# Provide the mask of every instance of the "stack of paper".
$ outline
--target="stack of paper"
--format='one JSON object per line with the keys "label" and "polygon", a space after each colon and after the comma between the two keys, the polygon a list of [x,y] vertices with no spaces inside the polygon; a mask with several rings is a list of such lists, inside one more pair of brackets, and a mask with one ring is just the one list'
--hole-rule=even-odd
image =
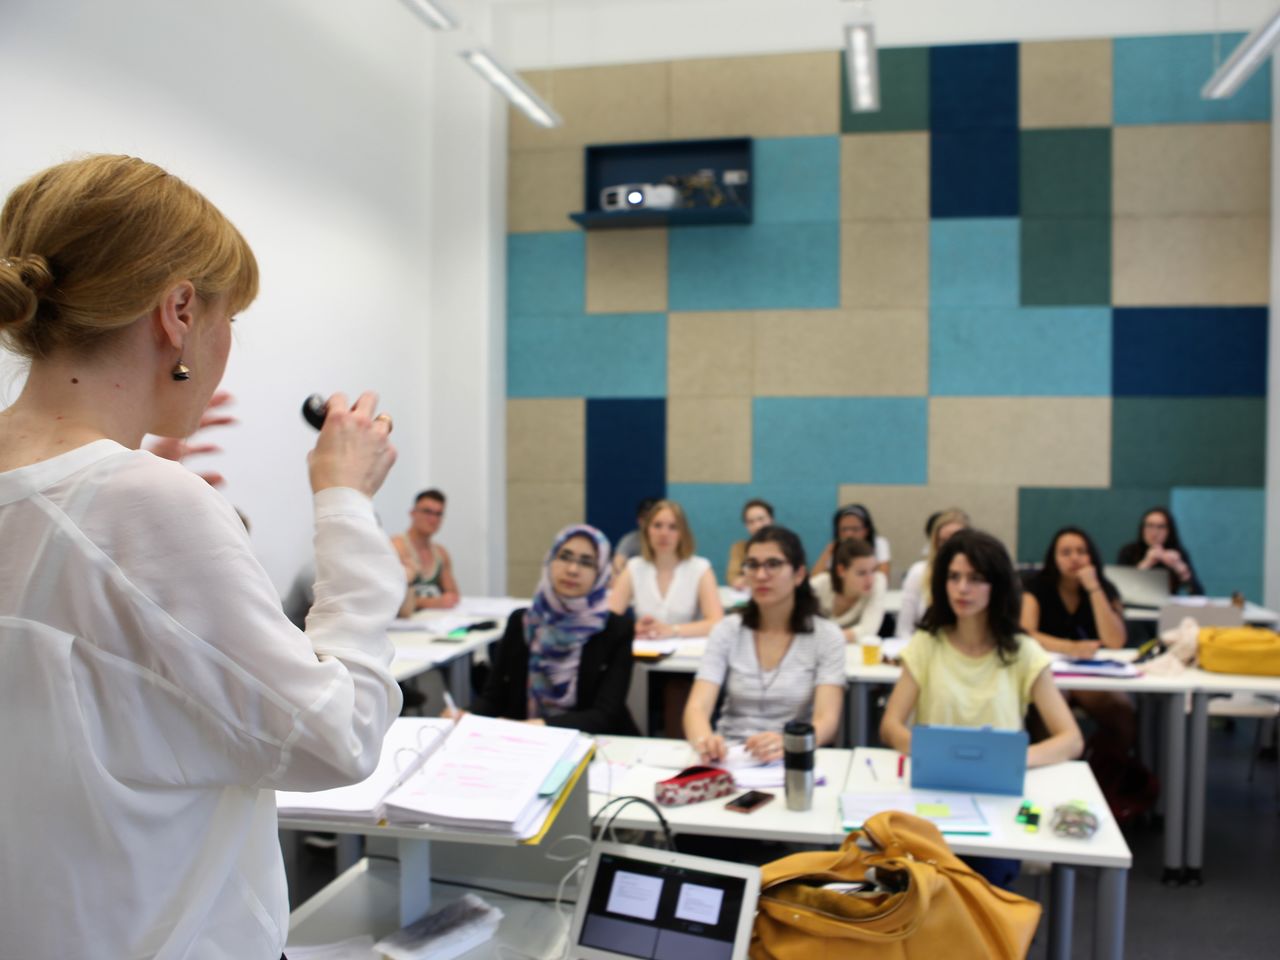
{"label": "stack of paper", "polygon": [[[712,765],[728,771],[732,774],[736,785],[740,789],[758,789],[781,788],[785,783],[785,770],[782,760],[763,763],[750,754],[742,742],[730,743],[726,756]],[[693,748],[684,742],[665,743],[659,742],[648,748],[640,759],[640,765],[664,769],[678,770],[699,764],[699,759]],[[825,776],[816,772],[815,785],[825,784]]]}
{"label": "stack of paper", "polygon": [[577,731],[488,718],[467,713],[437,751],[385,800],[387,820],[402,823],[420,823],[513,833],[522,837],[535,834],[563,784],[592,746],[589,740],[580,737]]}
{"label": "stack of paper", "polygon": [[846,793],[840,796],[843,829],[847,831],[861,828],[867,820],[878,813],[890,810],[910,813],[933,822],[943,834],[986,835],[991,833],[991,828],[974,795],[910,790],[895,792]]}
{"label": "stack of paper", "polygon": [[1141,676],[1141,671],[1129,662],[1111,659],[1055,659],[1051,664],[1054,676],[1100,676],[1122,678],[1129,678]]}
{"label": "stack of paper", "polygon": [[281,817],[362,822],[381,819],[384,813],[384,802],[389,794],[424,763],[445,739],[454,723],[449,719],[401,717],[394,721],[384,740],[379,763],[373,774],[360,783],[316,792],[277,791],[278,812]]}

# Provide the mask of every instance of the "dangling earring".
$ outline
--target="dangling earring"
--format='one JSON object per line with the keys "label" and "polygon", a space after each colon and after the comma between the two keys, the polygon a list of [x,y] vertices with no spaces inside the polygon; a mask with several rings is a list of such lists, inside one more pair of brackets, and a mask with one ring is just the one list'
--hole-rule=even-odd
{"label": "dangling earring", "polygon": [[190,369],[180,358],[171,372],[172,379],[175,381],[186,381],[190,379]]}

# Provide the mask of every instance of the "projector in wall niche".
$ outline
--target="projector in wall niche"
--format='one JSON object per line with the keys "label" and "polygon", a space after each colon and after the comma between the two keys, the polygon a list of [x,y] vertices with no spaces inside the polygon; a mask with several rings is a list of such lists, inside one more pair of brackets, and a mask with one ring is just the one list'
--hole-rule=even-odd
{"label": "projector in wall niche", "polygon": [[610,212],[639,209],[654,209],[663,210],[675,208],[680,205],[680,193],[676,186],[662,184],[635,183],[610,186],[602,189],[600,197],[601,210]]}

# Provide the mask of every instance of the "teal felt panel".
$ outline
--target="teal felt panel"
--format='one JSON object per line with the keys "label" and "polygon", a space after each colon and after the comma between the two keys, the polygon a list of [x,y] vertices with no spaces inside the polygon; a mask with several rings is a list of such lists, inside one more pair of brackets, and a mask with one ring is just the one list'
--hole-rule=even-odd
{"label": "teal felt panel", "polygon": [[1020,231],[1021,301],[1025,306],[1107,306],[1111,303],[1112,225],[1110,218],[1023,218]]}
{"label": "teal felt panel", "polygon": [[1271,62],[1269,58],[1231,98],[1213,101],[1201,99],[1200,92],[1221,61],[1226,60],[1245,34],[1226,33],[1218,36],[1218,51],[1215,55],[1215,36],[1210,34],[1123,38],[1115,39],[1113,50],[1113,96],[1114,124],[1119,125],[1220,122],[1267,121],[1271,115]]}
{"label": "teal felt panel", "polygon": [[822,552],[830,536],[831,518],[837,508],[837,487],[831,484],[798,482],[787,483],[714,484],[692,483],[667,484],[667,496],[680,504],[686,512],[696,540],[698,554],[711,561],[719,582],[725,583],[729,549],[733,543],[747,537],[740,518],[742,506],[749,499],[759,497],[774,505],[776,522],[794,531],[803,541],[810,564]]}
{"label": "teal felt panel", "polygon": [[894,483],[919,484],[927,482],[927,400],[922,397],[896,398],[757,398],[753,400],[753,479],[762,483]]}
{"label": "teal felt panel", "polygon": [[754,140],[754,173],[755,177],[753,218],[756,223],[835,222],[840,219],[840,142],[838,136],[759,139]]}
{"label": "teal felt panel", "polygon": [[1169,487],[1119,487],[1104,489],[1023,487],[1018,492],[1018,533],[1017,556],[1019,563],[1038,563],[1042,561],[1056,531],[1068,525],[1083,528],[1096,543],[1105,563],[1114,563],[1121,548],[1134,539],[1142,514],[1152,507],[1169,505]]}
{"label": "teal felt panel", "polygon": [[661,397],[666,395],[667,321],[666,314],[565,314],[533,315],[511,314],[508,319],[507,340],[507,377],[508,397]]}
{"label": "teal felt panel", "polygon": [[1111,310],[1101,308],[941,307],[931,308],[929,338],[930,360],[929,381],[931,394],[943,396],[1108,396],[1111,384]]}
{"label": "teal felt panel", "polygon": [[1113,404],[1112,455],[1112,484],[1118,486],[1201,486],[1258,487],[1265,483],[1266,401],[1262,398],[1160,398],[1114,397]]}
{"label": "teal felt panel", "polygon": [[568,232],[556,232],[509,234],[507,240],[507,313],[525,315],[551,313],[574,314],[585,312],[585,233],[579,229]]}
{"label": "teal felt panel", "polygon": [[[834,308],[840,304],[840,223],[834,220],[822,223],[757,223],[747,226],[703,226],[669,231],[669,309],[673,311]],[[831,200],[838,211],[838,195]]]}
{"label": "teal felt panel", "polygon": [[1265,491],[1261,489],[1228,489],[1174,487],[1171,506],[1181,536],[1207,596],[1229,596],[1238,590],[1254,603],[1262,603],[1265,524]]}
{"label": "teal felt panel", "polygon": [[1112,204],[1111,132],[1109,128],[1081,128],[1077,129],[1023,130],[1020,134],[1020,212],[1023,217],[1110,217]]}
{"label": "teal felt panel", "polygon": [[958,219],[933,220],[930,225],[930,306],[1017,306],[1019,302],[1019,220],[1012,218]]}
{"label": "teal felt panel", "polygon": [[880,84],[880,109],[874,112],[854,113],[850,106],[846,58],[840,57],[841,129],[843,133],[869,133],[928,130],[930,124],[929,48],[881,48],[877,54]]}

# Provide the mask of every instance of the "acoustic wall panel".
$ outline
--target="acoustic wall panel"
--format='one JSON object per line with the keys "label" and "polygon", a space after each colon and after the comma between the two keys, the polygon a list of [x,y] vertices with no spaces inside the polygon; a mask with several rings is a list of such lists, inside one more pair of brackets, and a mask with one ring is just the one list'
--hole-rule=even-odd
{"label": "acoustic wall panel", "polygon": [[1016,129],[1018,125],[1018,48],[1017,44],[1004,43],[930,47],[930,126],[933,131],[957,131],[975,129]]}
{"label": "acoustic wall panel", "polygon": [[1202,486],[1249,487],[1265,485],[1265,399],[1257,398],[1116,397],[1113,402],[1113,485],[1120,486]]}
{"label": "acoustic wall panel", "polygon": [[753,379],[755,312],[692,312],[670,314],[668,321],[668,375],[670,396],[752,397],[754,391]]}
{"label": "acoustic wall panel", "polygon": [[1111,126],[1112,120],[1112,43],[1108,40],[1084,40],[1023,43],[1019,45],[1020,69],[1019,84],[1021,125],[1022,129]]}
{"label": "acoustic wall panel", "polygon": [[1021,222],[1020,238],[1020,302],[1026,306],[1108,306],[1112,299],[1112,220],[1104,217],[1036,218],[1024,217]]}
{"label": "acoustic wall panel", "polygon": [[1114,563],[1122,546],[1134,540],[1143,513],[1154,506],[1170,506],[1170,491],[1168,487],[1116,486],[1097,490],[1055,487],[1025,487],[1018,491],[1018,561],[1029,563],[1041,562],[1056,532],[1064,526],[1076,526],[1086,531],[1097,545],[1105,563]]}
{"label": "acoustic wall panel", "polygon": [[665,62],[567,68],[554,71],[522,71],[522,76],[533,88],[553,105],[564,121],[563,126],[549,129],[534,124],[517,110],[509,109],[508,147],[512,150],[545,149],[560,147],[580,148],[588,144],[658,140],[670,138],[670,65]]}
{"label": "acoustic wall panel", "polygon": [[1114,41],[1113,58],[1114,94],[1114,121],[1116,125],[1255,121],[1270,120],[1271,65],[1269,59],[1233,97],[1222,100],[1205,100],[1200,97],[1201,88],[1244,35],[1225,32],[1217,37],[1208,34],[1171,36],[1118,38]]}
{"label": "acoustic wall panel", "polygon": [[507,229],[512,233],[563,231],[570,227],[569,213],[581,208],[583,200],[583,156],[580,148],[513,151],[508,158]]}
{"label": "acoustic wall panel", "polygon": [[1012,218],[996,219],[933,220],[930,226],[930,285],[929,302],[932,307],[969,306],[1013,307],[1019,303],[1019,220]]}
{"label": "acoustic wall panel", "polygon": [[1207,594],[1213,596],[1229,596],[1238,590],[1249,598],[1261,598],[1265,524],[1265,491],[1261,489],[1226,489],[1174,487],[1171,506],[1179,528],[1180,536],[1187,547]]}
{"label": "acoustic wall panel", "polygon": [[670,397],[667,402],[667,480],[673,483],[745,483],[751,480],[752,419],[751,400],[745,397]]}
{"label": "acoustic wall panel", "polygon": [[528,399],[511,398],[507,402],[507,478],[514,482],[585,482],[585,400],[580,397]]}
{"label": "acoustic wall panel", "polygon": [[634,312],[664,312],[667,308],[668,231],[664,228],[622,230],[597,230],[586,233],[586,264],[585,285],[586,309],[588,313]]}
{"label": "acoustic wall panel", "polygon": [[507,380],[509,397],[649,397],[666,395],[666,317],[662,314],[610,314],[590,316],[583,314],[519,315],[508,315],[507,344]]}
{"label": "acoustic wall panel", "polygon": [[1134,218],[1117,216],[1113,222],[1113,303],[1117,306],[1152,306],[1261,305],[1270,301],[1270,225],[1267,217],[1184,217]]}
{"label": "acoustic wall panel", "polygon": [[674,61],[670,64],[670,135],[673,139],[740,136],[765,137],[792,137],[835,134],[839,132],[839,54],[833,51]]}
{"label": "acoustic wall panel", "polygon": [[929,300],[929,222],[924,220],[890,221],[845,221],[840,227],[841,247],[841,305],[845,307],[927,307]]}
{"label": "acoustic wall panel", "polygon": [[754,223],[813,223],[834,221],[840,218],[839,198],[841,169],[840,137],[834,136],[756,139],[753,150],[754,176],[753,213]]}
{"label": "acoustic wall panel", "polygon": [[1075,217],[1105,218],[1111,215],[1111,186],[1112,182],[1111,131],[1108,127],[1083,129],[1023,130],[1020,136],[1020,212],[1025,217],[1052,218]]}
{"label": "acoustic wall panel", "polygon": [[585,236],[581,230],[559,232],[542,232],[509,235],[507,243],[507,308],[510,315],[582,313],[585,305]]}
{"label": "acoustic wall panel", "polygon": [[929,217],[929,138],[927,132],[847,135],[841,138],[841,218],[847,220],[921,220]]}
{"label": "acoustic wall panel", "polygon": [[587,479],[585,511],[587,522],[601,530],[613,543],[635,526],[636,504],[645,497],[662,498],[666,493],[666,443],[667,421],[665,399],[593,399],[586,401],[586,473]]}
{"label": "acoustic wall panel", "polygon": [[961,217],[1016,217],[1019,212],[1019,138],[1017,129],[979,129],[933,130],[931,137],[930,202],[932,216],[936,218]]}
{"label": "acoustic wall panel", "polygon": [[1114,312],[1113,335],[1114,370],[1112,392],[1117,396],[1265,396],[1267,387],[1268,311],[1264,308],[1117,308]]}
{"label": "acoustic wall panel", "polygon": [[848,86],[847,67],[844,56],[840,56],[840,104],[841,132],[846,133],[866,133],[929,130],[930,124],[929,48],[881,48],[877,54],[880,76],[881,105],[878,111],[856,113],[851,110]]}
{"label": "acoustic wall panel", "polygon": [[1271,126],[1265,123],[1232,124],[1222,123],[1139,126],[1116,128],[1114,135],[1115,208],[1117,215],[1151,217],[1186,215],[1226,215],[1267,216],[1270,210]]}

